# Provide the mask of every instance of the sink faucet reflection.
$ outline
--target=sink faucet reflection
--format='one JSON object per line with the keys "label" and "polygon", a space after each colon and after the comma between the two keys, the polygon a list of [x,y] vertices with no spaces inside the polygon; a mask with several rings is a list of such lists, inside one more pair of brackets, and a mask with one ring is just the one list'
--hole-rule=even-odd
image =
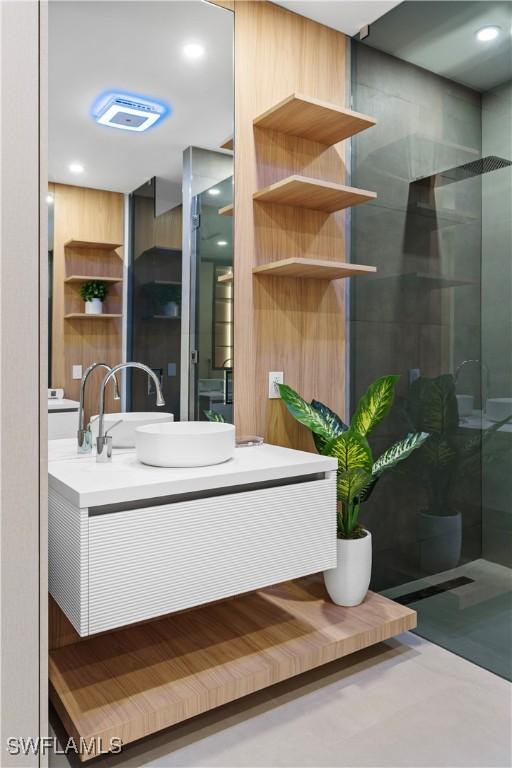
{"label": "sink faucet reflection", "polygon": [[[92,452],[92,434],[89,425],[85,428],[85,390],[88,379],[91,373],[98,367],[103,368],[110,372],[113,368],[106,363],[98,362],[89,366],[82,377],[80,388],[79,420],[77,436],[78,449],[78,453],[88,453]],[[119,400],[120,396],[116,377],[114,375],[114,399]]]}
{"label": "sink faucet reflection", "polygon": [[98,427],[97,448],[96,462],[107,462],[111,460],[112,452],[112,436],[105,432],[104,427],[105,393],[108,382],[111,378],[115,378],[116,373],[127,368],[136,368],[144,371],[152,378],[155,385],[156,393],[156,404],[159,408],[165,405],[165,401],[162,392],[160,382],[153,370],[144,364],[136,362],[128,362],[119,364],[113,368],[106,374],[100,387]]}
{"label": "sink faucet reflection", "polygon": [[486,404],[490,388],[490,371],[487,365],[478,359],[464,359],[457,367],[454,374],[454,381],[456,385],[460,374],[465,366],[470,365],[478,365],[482,374],[485,374],[485,385],[482,381],[482,391],[481,395],[482,405],[482,413],[484,413],[486,409]]}

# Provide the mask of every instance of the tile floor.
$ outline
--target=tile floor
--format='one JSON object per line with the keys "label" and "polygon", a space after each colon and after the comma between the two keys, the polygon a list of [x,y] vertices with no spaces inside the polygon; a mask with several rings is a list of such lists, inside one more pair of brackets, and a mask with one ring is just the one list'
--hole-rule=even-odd
{"label": "tile floor", "polygon": [[[511,684],[499,677],[411,633],[406,634],[208,713],[126,748],[121,755],[103,757],[94,762],[94,768],[205,768],[211,766],[234,768],[321,766],[383,768],[511,768]],[[64,768],[70,764],[64,756],[53,756],[49,768]],[[56,732],[62,734],[58,721],[54,718]]]}

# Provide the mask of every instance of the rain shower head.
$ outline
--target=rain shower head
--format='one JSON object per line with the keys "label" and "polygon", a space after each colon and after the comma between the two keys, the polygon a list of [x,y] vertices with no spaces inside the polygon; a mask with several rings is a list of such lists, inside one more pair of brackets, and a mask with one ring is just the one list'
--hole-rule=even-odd
{"label": "rain shower head", "polygon": [[434,174],[416,179],[416,182],[424,182],[431,179],[435,186],[442,186],[498,170],[512,165],[512,161],[496,156],[490,155]]}

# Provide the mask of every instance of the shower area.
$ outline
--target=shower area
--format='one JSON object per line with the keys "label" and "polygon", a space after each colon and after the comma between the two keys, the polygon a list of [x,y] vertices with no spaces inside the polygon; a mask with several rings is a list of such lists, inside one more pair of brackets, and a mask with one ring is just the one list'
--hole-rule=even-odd
{"label": "shower area", "polygon": [[[418,610],[418,634],[502,676],[511,679],[512,575],[512,94],[511,5],[499,2],[403,2],[371,26],[369,36],[352,43],[352,109],[375,117],[378,125],[352,141],[352,185],[377,191],[378,200],[352,210],[352,262],[376,265],[377,276],[353,282],[351,290],[351,403],[355,402],[374,379],[385,374],[400,374],[397,399],[391,416],[372,439],[377,452],[410,431],[427,431],[431,437],[417,454],[382,481],[378,492],[364,505],[363,521],[372,531],[374,542],[373,588]],[[496,40],[482,43],[476,33],[491,24],[498,29]]]}
{"label": "shower area", "polygon": [[[187,147],[183,153],[183,177],[179,184],[156,176],[133,191],[129,197],[130,255],[128,273],[128,300],[129,312],[126,328],[126,356],[149,365],[159,379],[167,405],[175,420],[206,420],[212,410],[231,422],[233,414],[233,217],[222,212],[230,208],[233,198],[233,159],[231,155],[196,147]],[[127,371],[127,410],[156,411],[153,383]]]}

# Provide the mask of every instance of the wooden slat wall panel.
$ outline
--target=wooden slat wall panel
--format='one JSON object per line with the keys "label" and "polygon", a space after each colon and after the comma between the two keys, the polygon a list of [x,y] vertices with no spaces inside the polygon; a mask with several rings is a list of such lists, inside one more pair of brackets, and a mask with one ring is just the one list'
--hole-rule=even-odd
{"label": "wooden slat wall panel", "polygon": [[[77,400],[79,396],[80,381],[72,379],[72,364],[81,364],[84,371],[92,362],[100,361],[115,365],[122,360],[122,339],[121,320],[63,320],[66,312],[83,311],[83,305],[78,295],[79,285],[64,285],[66,274],[90,274],[97,274],[96,269],[107,275],[122,275],[123,247],[112,253],[86,249],[65,249],[64,244],[71,240],[123,243],[123,195],[119,193],[58,184],[54,184],[54,247],[52,361],[52,386],[64,388],[66,397]],[[99,384],[102,374],[95,371],[86,395],[86,416],[97,413]],[[106,311],[122,312],[122,283],[109,287]],[[106,401],[106,411],[119,411],[120,403],[112,399],[112,392],[110,386]],[[66,258],[70,269],[66,270]]]}
{"label": "wooden slat wall panel", "polygon": [[342,414],[344,409],[345,330],[343,283],[262,277],[253,277],[252,267],[275,260],[296,256],[345,261],[345,212],[333,214],[253,202],[252,195],[259,189],[295,173],[330,181],[345,183],[344,144],[328,147],[319,143],[259,128],[253,128],[253,119],[295,91],[345,107],[346,36],[267,2],[235,2],[235,420],[239,434],[259,434],[277,444],[313,450],[310,436],[286,414],[280,400],[267,400],[268,371],[284,371],[285,382],[296,388],[307,398],[317,397]]}

